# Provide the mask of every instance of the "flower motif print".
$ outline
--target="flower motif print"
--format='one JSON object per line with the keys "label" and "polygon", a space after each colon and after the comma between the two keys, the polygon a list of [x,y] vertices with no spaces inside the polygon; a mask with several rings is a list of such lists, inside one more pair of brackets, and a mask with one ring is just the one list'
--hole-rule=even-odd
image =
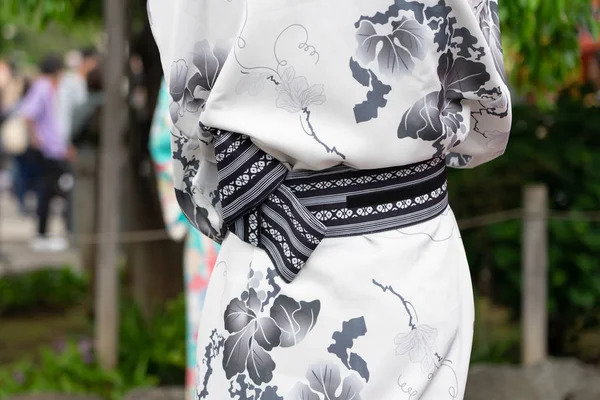
{"label": "flower motif print", "polygon": [[458,383],[457,376],[451,360],[439,355],[436,349],[436,341],[438,337],[438,330],[426,324],[420,324],[416,309],[413,304],[391,286],[386,286],[373,279],[373,284],[384,292],[389,292],[399,299],[408,317],[408,325],[411,330],[407,333],[399,333],[394,339],[396,356],[407,355],[412,363],[419,364],[422,373],[427,375],[428,379],[432,379],[437,371],[443,368],[449,369],[455,377],[454,381],[448,389],[448,393],[452,399],[456,398]]}
{"label": "flower motif print", "polygon": [[247,373],[252,382],[256,385],[271,382],[276,365],[268,352],[277,347],[288,348],[296,345],[302,341],[314,327],[317,321],[320,310],[320,301],[309,302],[297,301],[285,295],[276,296],[269,310],[265,310],[270,299],[263,292],[258,293],[253,287],[241,294],[241,298],[234,298],[227,307],[224,316],[225,328],[230,334],[225,340],[223,354],[223,365],[227,378],[231,379],[240,374]]}
{"label": "flower motif print", "polygon": [[320,59],[320,55],[316,48],[309,43],[309,32],[302,24],[294,24],[283,29],[274,41],[273,51],[277,65],[271,66],[266,65],[252,66],[244,65],[240,60],[238,52],[244,49],[247,43],[243,36],[245,27],[243,26],[234,51],[235,58],[242,70],[242,77],[236,87],[236,93],[240,94],[247,93],[251,96],[258,96],[264,89],[267,82],[273,84],[278,94],[275,106],[292,114],[302,113],[299,119],[300,126],[304,133],[315,141],[329,153],[334,154],[342,159],[347,157],[334,146],[330,146],[320,138],[310,118],[312,112],[310,107],[324,104],[327,100],[324,91],[324,84],[309,85],[306,76],[296,76],[296,69],[285,59],[279,53],[279,48],[290,44],[286,39],[299,36],[285,34],[293,32],[300,34],[303,38],[300,43],[294,43],[292,48],[296,48],[302,51],[316,65]]}
{"label": "flower motif print", "polygon": [[[204,40],[197,43],[194,47],[192,62],[195,70],[191,70],[186,61],[182,59],[173,62],[170,73],[170,83],[169,92],[172,98],[172,102],[169,107],[171,118],[175,124],[183,116],[185,112],[196,113],[205,103],[205,96],[213,87],[227,57],[228,52],[224,47],[216,46],[212,47],[208,41]],[[188,79],[189,73],[194,74]]]}
{"label": "flower motif print", "polygon": [[225,310],[225,328],[231,334],[225,341],[224,348],[223,367],[229,380],[236,375],[247,371],[253,382],[258,385],[269,382],[272,378],[275,367],[275,363],[267,352],[280,344],[281,332],[271,317],[259,317],[261,307],[261,303],[254,288],[243,294],[242,299],[233,299]]}
{"label": "flower motif print", "polygon": [[312,105],[321,105],[326,101],[326,97],[323,93],[324,89],[323,85],[317,85],[309,86],[306,77],[300,76],[296,77],[296,73],[294,67],[288,67],[282,75],[282,82],[276,87],[279,94],[276,103],[277,107],[284,109],[291,113],[297,113],[305,110]]}
{"label": "flower motif print", "polygon": [[420,363],[422,372],[427,373],[431,371],[435,366],[435,355],[436,353],[435,342],[437,338],[437,330],[427,325],[420,325],[406,333],[399,333],[393,342],[397,345],[396,350],[396,355],[404,355],[408,354],[412,363]]}

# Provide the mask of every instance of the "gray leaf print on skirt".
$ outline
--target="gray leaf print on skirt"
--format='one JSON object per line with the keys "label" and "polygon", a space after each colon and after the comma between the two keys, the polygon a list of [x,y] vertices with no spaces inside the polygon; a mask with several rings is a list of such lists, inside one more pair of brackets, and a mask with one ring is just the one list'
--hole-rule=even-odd
{"label": "gray leaf print on skirt", "polygon": [[271,357],[267,352],[280,345],[281,332],[271,317],[257,317],[262,305],[254,288],[244,293],[242,299],[234,298],[225,310],[225,328],[232,334],[225,340],[223,358],[223,366],[228,380],[247,370],[250,378],[257,385],[270,382],[273,377],[273,372],[276,366]]}
{"label": "gray leaf print on skirt", "polygon": [[342,381],[340,372],[340,368],[336,365],[327,363],[312,366],[307,373],[306,377],[308,381],[308,385],[299,382],[294,388],[290,396],[291,399],[312,400],[321,400],[319,394],[324,396],[325,399],[332,400],[361,400],[360,393],[363,388],[363,383],[355,374],[351,374]]}
{"label": "gray leaf print on skirt", "polygon": [[349,354],[349,350],[353,348],[355,339],[366,335],[367,331],[366,323],[364,317],[360,317],[344,322],[342,326],[342,330],[334,333],[333,336],[335,343],[328,347],[328,352],[337,356],[348,369],[358,372],[360,376],[368,382],[370,375],[366,361],[360,356],[353,352]]}
{"label": "gray leaf print on skirt", "polygon": [[309,303],[304,301],[298,302],[291,298],[284,295],[277,297],[270,311],[271,318],[273,319],[281,331],[281,347],[291,347],[301,342],[314,327],[317,321],[320,310],[320,302],[317,300]]}

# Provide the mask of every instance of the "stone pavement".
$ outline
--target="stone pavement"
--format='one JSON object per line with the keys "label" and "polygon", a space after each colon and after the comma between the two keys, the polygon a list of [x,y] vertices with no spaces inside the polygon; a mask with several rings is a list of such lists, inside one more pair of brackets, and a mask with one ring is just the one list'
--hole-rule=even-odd
{"label": "stone pavement", "polygon": [[[0,255],[0,276],[9,273],[19,273],[44,268],[60,268],[69,266],[79,270],[80,262],[77,250],[73,248],[63,252],[36,252],[30,249],[29,242],[35,237],[36,229],[36,218],[29,216],[24,216],[19,212],[17,202],[7,189],[7,185],[0,181]],[[53,206],[53,215],[49,224],[51,234],[64,234],[65,230],[63,222],[59,215],[62,204],[58,203]]]}

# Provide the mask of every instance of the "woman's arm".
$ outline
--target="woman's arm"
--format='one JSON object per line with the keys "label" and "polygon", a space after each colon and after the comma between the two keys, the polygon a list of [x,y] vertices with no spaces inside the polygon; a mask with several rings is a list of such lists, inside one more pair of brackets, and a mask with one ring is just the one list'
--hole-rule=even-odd
{"label": "woman's arm", "polygon": [[182,0],[148,0],[148,11],[154,36],[160,51],[168,92],[168,108],[173,125],[171,129],[171,147],[173,163],[173,180],[177,201],[188,220],[205,235],[218,242],[223,239],[223,224],[217,189],[217,172],[212,135],[205,132],[200,128],[200,116],[211,89],[209,85],[190,85],[191,80],[198,79],[199,74],[194,62],[200,57],[205,57],[212,70],[219,71],[219,64],[225,60],[216,57],[212,38],[208,36],[209,26],[220,22],[210,20],[209,15],[215,15],[214,7],[220,7],[219,3],[203,0],[188,1]]}
{"label": "woman's arm", "polygon": [[[447,156],[447,163],[450,167],[463,168],[472,168],[489,161],[503,154],[507,146],[512,119],[510,94],[508,89],[504,66],[498,14],[498,0],[476,0],[474,3],[472,17],[477,20],[478,32],[470,32],[483,44],[481,51],[471,57],[479,63],[484,63],[490,78],[485,87],[474,93],[463,93],[464,97],[463,104],[469,105],[471,114],[470,131],[465,141],[453,148]],[[467,71],[462,75],[468,75]]]}

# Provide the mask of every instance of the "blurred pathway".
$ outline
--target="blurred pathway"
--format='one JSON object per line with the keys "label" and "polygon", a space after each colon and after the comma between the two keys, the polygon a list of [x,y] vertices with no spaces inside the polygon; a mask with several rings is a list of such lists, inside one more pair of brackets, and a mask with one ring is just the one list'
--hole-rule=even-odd
{"label": "blurred pathway", "polygon": [[[68,266],[79,269],[80,265],[79,256],[77,250],[73,248],[63,252],[35,252],[29,248],[29,242],[34,238],[36,231],[36,218],[21,215],[16,201],[8,190],[10,179],[4,174],[0,173],[0,254],[4,256],[0,260],[0,275],[13,272],[22,272],[44,268],[60,268]],[[64,233],[64,224],[58,214],[60,210],[60,204],[56,204],[50,223],[50,232],[57,234]]]}

